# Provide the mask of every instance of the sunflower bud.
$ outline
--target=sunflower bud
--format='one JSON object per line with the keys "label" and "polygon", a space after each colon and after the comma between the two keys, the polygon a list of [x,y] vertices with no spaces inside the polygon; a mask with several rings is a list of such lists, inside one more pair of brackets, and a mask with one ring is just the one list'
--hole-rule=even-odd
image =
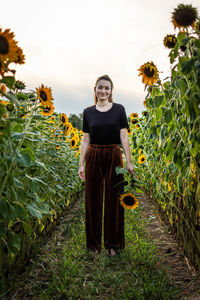
{"label": "sunflower bud", "polygon": [[25,83],[19,80],[18,79],[15,83],[15,88],[21,90],[25,89]]}
{"label": "sunflower bud", "polygon": [[6,106],[7,111],[13,111],[14,107],[15,106],[11,103],[8,103]]}

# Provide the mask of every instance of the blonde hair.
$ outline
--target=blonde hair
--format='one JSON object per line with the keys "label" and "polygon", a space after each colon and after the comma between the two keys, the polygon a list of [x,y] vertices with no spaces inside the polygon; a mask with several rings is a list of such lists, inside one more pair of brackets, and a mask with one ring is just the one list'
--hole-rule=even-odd
{"label": "blonde hair", "polygon": [[[113,90],[114,86],[112,81],[110,77],[107,75],[103,75],[99,77],[98,77],[95,84],[94,91],[94,100],[95,106],[98,102],[98,101],[95,90],[97,85],[100,80],[106,80],[110,82],[111,84],[111,92],[112,90]],[[112,93],[112,92],[111,93],[108,99],[109,102],[113,102]]]}

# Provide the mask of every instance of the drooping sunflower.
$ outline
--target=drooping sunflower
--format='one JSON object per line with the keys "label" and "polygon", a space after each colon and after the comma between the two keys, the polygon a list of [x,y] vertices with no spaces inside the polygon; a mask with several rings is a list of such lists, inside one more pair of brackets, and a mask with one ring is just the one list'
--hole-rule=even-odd
{"label": "drooping sunflower", "polygon": [[124,208],[129,209],[135,209],[138,205],[138,200],[135,196],[134,194],[130,193],[124,193],[126,194],[122,194],[120,197],[120,203]]}
{"label": "drooping sunflower", "polygon": [[45,106],[42,108],[41,109],[40,113],[44,116],[49,116],[53,114],[55,108],[54,107],[52,103],[50,103],[50,104]]}
{"label": "drooping sunflower", "polygon": [[53,100],[51,88],[45,87],[42,83],[41,87],[37,88],[36,89],[37,93],[37,97],[44,106],[50,106],[48,105],[52,104],[52,100]]}
{"label": "drooping sunflower", "polygon": [[176,46],[177,38],[176,39],[175,35],[170,34],[166,36],[165,35],[165,39],[164,37],[163,43],[165,47],[170,49],[174,48],[175,44]]}
{"label": "drooping sunflower", "polygon": [[172,22],[176,30],[177,26],[180,31],[183,26],[183,30],[184,29],[190,26],[194,27],[194,25],[198,15],[198,12],[196,8],[192,7],[192,5],[184,4],[180,3],[178,6],[172,13]]}
{"label": "drooping sunflower", "polygon": [[75,138],[71,138],[70,143],[71,148],[74,149],[76,147],[76,143],[77,143]]}
{"label": "drooping sunflower", "polygon": [[146,159],[144,154],[143,154],[141,155],[140,155],[138,159],[138,163],[142,164],[143,163],[144,163]]}
{"label": "drooping sunflower", "polygon": [[68,123],[68,119],[66,114],[64,113],[62,113],[60,119],[61,123],[64,125],[66,125]]}
{"label": "drooping sunflower", "polygon": [[130,116],[131,119],[137,118],[138,120],[139,117],[137,113],[131,113]]}
{"label": "drooping sunflower", "polygon": [[13,60],[17,59],[17,43],[14,39],[14,33],[10,32],[10,29],[5,29],[5,31],[2,31],[1,27],[0,29],[0,61],[3,62],[7,60],[13,61]]}
{"label": "drooping sunflower", "polygon": [[157,68],[153,62],[148,62],[144,64],[137,70],[140,72],[138,76],[142,75],[142,82],[146,85],[151,85],[155,84],[158,80],[159,79],[158,72]]}

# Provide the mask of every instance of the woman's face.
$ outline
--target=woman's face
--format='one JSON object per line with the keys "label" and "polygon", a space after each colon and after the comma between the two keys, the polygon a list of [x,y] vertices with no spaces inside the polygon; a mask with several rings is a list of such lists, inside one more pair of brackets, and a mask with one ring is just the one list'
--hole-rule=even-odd
{"label": "woman's face", "polygon": [[99,81],[98,82],[96,88],[96,95],[99,101],[100,100],[107,100],[111,94],[112,92],[111,88],[111,84],[110,81],[108,81],[103,79]]}

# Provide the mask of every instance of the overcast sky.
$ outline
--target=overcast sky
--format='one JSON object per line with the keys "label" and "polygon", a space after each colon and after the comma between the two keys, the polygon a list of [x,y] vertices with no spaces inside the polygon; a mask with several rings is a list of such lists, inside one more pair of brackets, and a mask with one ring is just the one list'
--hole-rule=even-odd
{"label": "overcast sky", "polygon": [[113,97],[115,102],[123,104],[128,115],[132,112],[137,112],[141,117],[141,113],[144,109],[143,103],[146,93],[140,77],[137,70],[140,66],[148,61],[153,61],[160,72],[160,78],[162,79],[168,76],[170,67],[168,54],[169,50],[164,47],[163,40],[166,35],[177,33],[174,29],[171,20],[171,13],[180,3],[191,4],[199,9],[199,0],[184,1],[168,0],[163,1],[153,0],[68,0],[46,0],[40,1],[11,0],[1,2],[1,24],[2,29],[10,28],[15,34],[15,38],[23,50],[26,57],[26,64],[17,66],[16,78],[25,82],[28,89],[34,89],[42,84],[52,88],[56,112],[73,113],[77,114],[82,113],[84,107],[94,104],[93,89],[96,79],[100,76],[106,74],[110,76],[114,84]]}

